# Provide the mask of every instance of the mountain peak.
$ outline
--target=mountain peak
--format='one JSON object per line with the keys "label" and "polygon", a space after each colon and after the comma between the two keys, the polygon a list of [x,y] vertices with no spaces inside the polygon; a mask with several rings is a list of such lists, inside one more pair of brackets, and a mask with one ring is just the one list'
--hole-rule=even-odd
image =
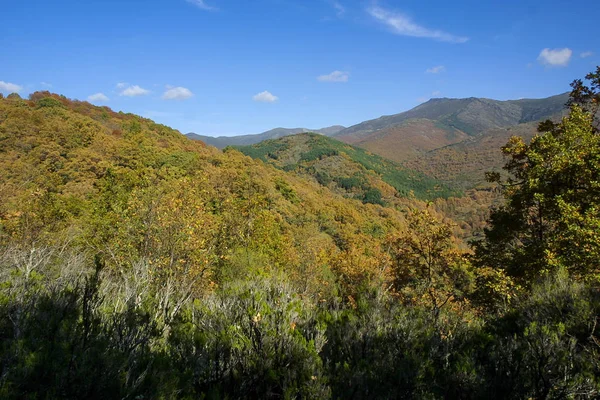
{"label": "mountain peak", "polygon": [[547,118],[564,110],[568,95],[567,93],[541,99],[515,100],[500,101],[491,99],[474,97],[462,98],[433,98],[421,104],[410,110],[396,114],[383,116],[379,118],[363,122],[340,131],[335,137],[351,142],[356,142],[376,132],[403,124],[407,121],[418,119],[427,119],[433,121],[439,126],[452,130],[457,129],[469,135],[474,135],[487,129],[507,127],[523,123]]}

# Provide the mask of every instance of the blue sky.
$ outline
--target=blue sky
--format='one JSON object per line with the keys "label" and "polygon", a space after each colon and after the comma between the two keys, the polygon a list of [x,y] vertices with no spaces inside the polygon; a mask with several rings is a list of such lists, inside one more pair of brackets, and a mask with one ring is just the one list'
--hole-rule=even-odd
{"label": "blue sky", "polygon": [[569,90],[569,83],[593,70],[600,62],[600,47],[595,28],[600,10],[600,2],[586,2],[585,6],[575,6],[572,0],[437,1],[409,0],[144,0],[5,0],[0,3],[0,91],[6,94],[17,89],[23,96],[37,90],[47,90],[148,117],[185,132],[213,135],[257,133],[279,126],[318,128],[336,124],[350,125],[382,115],[404,111],[432,97],[484,97],[502,99],[549,96]]}

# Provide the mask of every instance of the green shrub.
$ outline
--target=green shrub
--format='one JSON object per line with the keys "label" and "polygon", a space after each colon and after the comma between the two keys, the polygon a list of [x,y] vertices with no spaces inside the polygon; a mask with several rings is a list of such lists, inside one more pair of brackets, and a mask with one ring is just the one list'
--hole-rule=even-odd
{"label": "green shrub", "polygon": [[352,177],[343,177],[335,179],[336,183],[342,188],[348,191],[362,186],[364,182],[360,177],[354,176]]}
{"label": "green shrub", "polygon": [[171,345],[173,351],[173,365],[180,369],[180,375],[189,377],[182,389],[184,395],[203,398],[290,398],[324,399],[329,397],[329,390],[319,353],[325,342],[323,331],[314,322],[314,308],[298,297],[282,282],[257,281],[230,285],[223,291],[203,301],[196,302],[172,336]]}
{"label": "green shrub", "polygon": [[37,107],[39,108],[50,107],[54,107],[65,108],[65,106],[57,99],[51,97],[47,97],[41,99],[37,101]]}
{"label": "green shrub", "polygon": [[308,162],[322,159],[325,157],[335,156],[339,154],[338,150],[327,148],[316,148],[301,154],[300,159],[301,162]]}
{"label": "green shrub", "polygon": [[375,188],[369,188],[363,193],[363,197],[362,199],[363,203],[383,205],[385,204],[382,198],[382,194],[380,190]]}

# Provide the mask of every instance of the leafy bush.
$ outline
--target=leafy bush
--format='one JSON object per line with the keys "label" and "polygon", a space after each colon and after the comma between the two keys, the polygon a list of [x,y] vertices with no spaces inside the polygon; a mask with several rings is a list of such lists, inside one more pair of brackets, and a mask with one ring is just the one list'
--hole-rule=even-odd
{"label": "leafy bush", "polygon": [[184,393],[195,396],[208,396],[212,398],[302,398],[319,399],[329,397],[329,392],[319,353],[325,342],[325,336],[314,320],[314,309],[295,295],[285,284],[278,282],[258,282],[231,284],[221,292],[195,304],[183,317],[170,342],[173,353],[173,365],[181,367],[179,374],[190,378],[182,388]]}
{"label": "leafy bush", "polygon": [[374,204],[383,205],[385,204],[382,198],[382,194],[380,190],[375,188],[369,188],[364,192],[362,200],[364,204]]}
{"label": "leafy bush", "polygon": [[596,398],[600,392],[600,352],[595,330],[600,309],[600,300],[597,292],[572,280],[565,271],[561,270],[557,275],[548,277],[542,283],[534,285],[531,295],[505,316],[491,322],[487,331],[488,343],[482,352],[481,364],[483,368],[487,390],[495,398]]}
{"label": "leafy bush", "polygon": [[291,202],[295,204],[299,202],[300,202],[300,200],[297,195],[295,191],[291,188],[289,184],[283,180],[280,179],[276,181],[275,187],[283,196],[285,198]]}
{"label": "leafy bush", "polygon": [[37,106],[38,108],[51,107],[56,107],[65,108],[63,104],[57,99],[51,97],[47,97],[41,99],[37,101]]}
{"label": "leafy bush", "polygon": [[300,159],[301,162],[308,162],[312,161],[326,157],[335,156],[339,154],[337,150],[333,149],[323,148],[317,148],[301,154]]}
{"label": "leafy bush", "polygon": [[363,186],[364,182],[364,180],[357,176],[353,176],[351,177],[340,177],[335,179],[336,183],[341,187],[346,190],[351,190],[354,188],[358,188]]}
{"label": "leafy bush", "polygon": [[598,292],[571,280],[565,271],[533,287],[532,293],[504,315],[488,317],[485,323],[462,311],[444,308],[435,316],[428,307],[400,303],[393,295],[377,289],[364,289],[346,305],[338,302],[324,303],[320,307],[296,294],[285,278],[264,277],[229,283],[211,293],[193,298],[185,281],[153,280],[149,263],[142,260],[116,273],[105,268],[98,258],[92,265],[83,252],[48,247],[25,249],[5,248],[0,258],[0,360],[2,367],[0,394],[2,398],[229,398],[367,398],[374,399],[403,398],[491,399],[516,398],[595,398],[600,392],[600,353],[595,328],[600,306]]}

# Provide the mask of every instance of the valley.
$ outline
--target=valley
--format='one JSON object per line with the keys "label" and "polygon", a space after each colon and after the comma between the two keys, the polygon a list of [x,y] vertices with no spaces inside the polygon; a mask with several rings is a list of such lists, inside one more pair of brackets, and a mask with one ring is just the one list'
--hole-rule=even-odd
{"label": "valley", "polygon": [[[433,99],[408,111],[363,122],[347,128],[337,126],[332,130],[325,131],[302,129],[276,129],[262,134],[222,138],[201,137],[188,134],[191,139],[204,140],[208,145],[216,143],[218,147],[259,145],[253,148],[240,148],[245,154],[266,160],[267,148],[282,146],[292,152],[290,141],[261,143],[266,140],[276,140],[287,136],[309,133],[321,133],[334,139],[365,150],[371,154],[401,165],[419,175],[421,180],[438,179],[445,187],[459,191],[488,187],[485,181],[485,172],[500,170],[503,160],[500,149],[512,135],[521,136],[530,139],[536,133],[537,123],[547,119],[558,120],[565,115],[568,93],[541,99],[527,99],[503,101],[476,98],[456,99]],[[274,161],[272,156],[269,161],[278,166],[292,168],[290,163]],[[399,182],[390,184],[405,195],[406,191]],[[437,190],[441,196],[446,195],[443,190]],[[362,166],[373,171],[367,164]],[[382,173],[375,168],[375,173]]]}

